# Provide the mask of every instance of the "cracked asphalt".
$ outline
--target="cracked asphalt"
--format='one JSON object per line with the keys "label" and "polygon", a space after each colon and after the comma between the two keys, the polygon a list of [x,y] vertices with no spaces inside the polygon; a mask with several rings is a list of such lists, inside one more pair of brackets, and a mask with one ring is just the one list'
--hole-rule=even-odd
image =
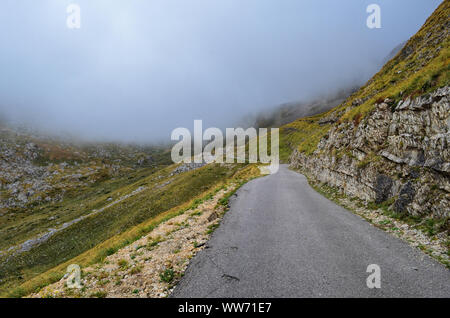
{"label": "cracked asphalt", "polygon": [[[276,297],[450,297],[450,271],[417,249],[381,230],[322,196],[312,189],[304,176],[288,169],[284,164],[277,174],[253,180],[241,188],[230,201],[231,207],[203,251],[199,252],[192,260],[184,276],[170,297],[202,298],[207,297],[232,298]],[[381,270],[381,289],[369,289],[365,281],[371,273],[366,272],[369,264],[378,264]]]}

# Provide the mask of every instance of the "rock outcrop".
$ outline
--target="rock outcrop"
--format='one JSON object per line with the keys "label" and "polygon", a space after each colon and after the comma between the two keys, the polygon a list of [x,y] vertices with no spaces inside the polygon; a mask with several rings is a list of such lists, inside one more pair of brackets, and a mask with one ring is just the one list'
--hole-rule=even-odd
{"label": "rock outcrop", "polygon": [[438,218],[450,218],[450,154],[448,146],[450,141],[450,109],[449,105],[450,87],[446,86],[428,94],[411,99],[407,98],[396,103],[388,99],[376,104],[374,110],[360,121],[352,121],[334,124],[325,137],[321,139],[315,152],[310,156],[295,150],[290,159],[292,166],[299,168],[314,179],[338,188],[348,195],[360,198],[368,202],[387,203],[395,212],[413,215],[428,215]]}

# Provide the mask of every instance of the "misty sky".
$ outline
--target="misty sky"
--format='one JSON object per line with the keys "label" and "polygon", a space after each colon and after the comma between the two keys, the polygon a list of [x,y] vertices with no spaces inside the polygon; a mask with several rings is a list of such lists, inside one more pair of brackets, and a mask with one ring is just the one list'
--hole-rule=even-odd
{"label": "misty sky", "polygon": [[[361,84],[377,71],[383,58],[396,46],[414,34],[439,4],[441,0],[370,0],[123,0],[0,0],[0,113],[13,121],[28,122],[52,132],[64,132],[87,138],[132,141],[170,140],[170,131],[177,127],[192,128],[194,119],[203,119],[205,126],[231,127],[245,115],[278,104],[312,98],[356,83]],[[81,6],[81,30],[71,30],[66,27],[66,6],[75,2]],[[372,3],[380,4],[382,11],[382,29],[368,29],[366,7]]]}

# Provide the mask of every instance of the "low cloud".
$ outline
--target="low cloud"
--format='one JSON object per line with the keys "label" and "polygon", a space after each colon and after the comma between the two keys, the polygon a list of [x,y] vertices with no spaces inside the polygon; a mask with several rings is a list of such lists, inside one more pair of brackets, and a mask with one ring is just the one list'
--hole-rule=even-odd
{"label": "low cloud", "polygon": [[[144,142],[167,140],[175,127],[191,128],[194,119],[202,119],[207,126],[225,127],[241,121],[244,115],[261,111],[282,103],[309,100],[363,83],[372,76],[392,49],[415,33],[441,1],[404,0],[394,1],[378,1],[382,9],[382,29],[370,30],[365,26],[367,1],[332,1],[216,0],[212,1],[190,0],[117,1],[103,0],[53,1],[49,0],[31,1],[4,0],[0,5],[1,71],[0,78],[0,114],[15,122],[26,123],[55,134],[66,133],[86,139]],[[68,29],[66,25],[66,7],[74,1],[81,6],[81,29]]]}

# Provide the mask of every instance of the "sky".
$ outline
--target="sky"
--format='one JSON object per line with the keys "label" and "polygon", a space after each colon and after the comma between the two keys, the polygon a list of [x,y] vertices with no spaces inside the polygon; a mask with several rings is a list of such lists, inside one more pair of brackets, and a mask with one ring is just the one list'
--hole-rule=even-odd
{"label": "sky", "polygon": [[[170,141],[170,132],[177,127],[192,129],[194,119],[202,119],[204,127],[232,127],[244,116],[286,102],[307,101],[368,80],[380,68],[382,60],[398,45],[416,33],[442,0],[345,0],[62,0],[1,0],[0,8],[0,115],[12,121],[28,124],[54,134],[67,134],[85,139],[131,142]],[[369,29],[366,25],[367,5],[377,3],[381,9],[381,29]],[[68,29],[66,22],[69,15],[66,10],[70,3],[78,4],[81,9],[81,29]]]}

